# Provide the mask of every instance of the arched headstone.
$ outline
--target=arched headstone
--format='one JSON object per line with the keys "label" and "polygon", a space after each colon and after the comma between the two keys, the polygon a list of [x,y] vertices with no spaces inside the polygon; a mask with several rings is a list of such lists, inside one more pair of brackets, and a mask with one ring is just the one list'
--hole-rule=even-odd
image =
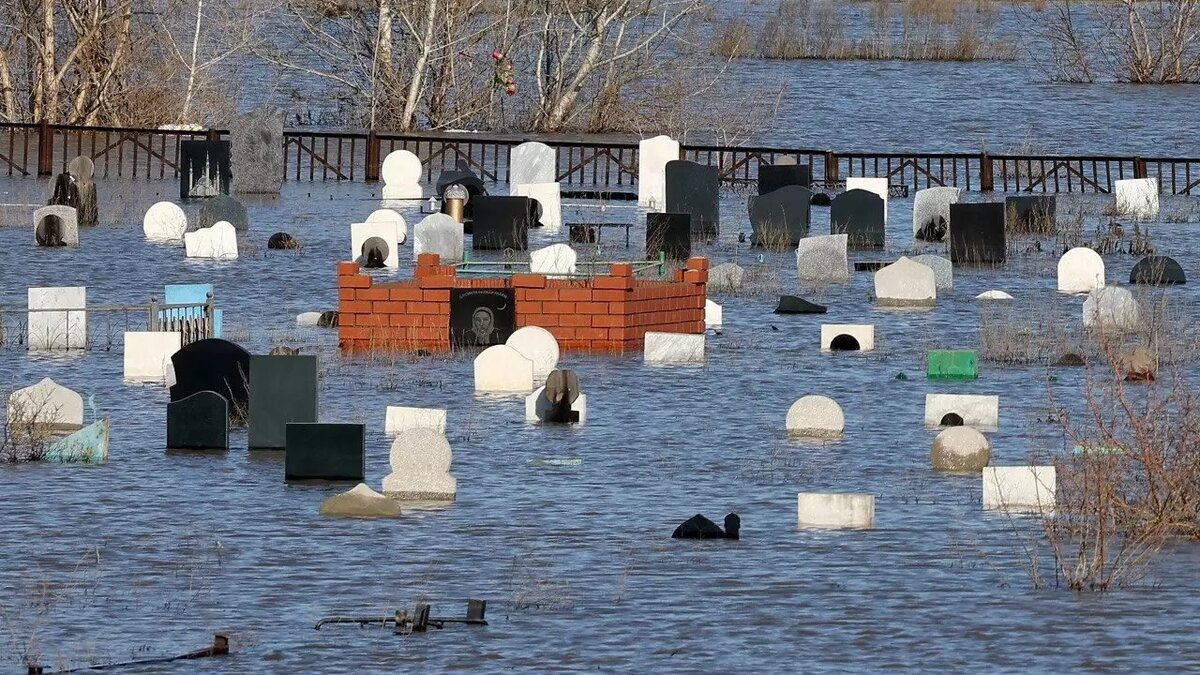
{"label": "arched headstone", "polygon": [[997,290],[988,290],[976,296],[976,300],[1012,300],[1013,296],[1003,291]]}
{"label": "arched headstone", "polygon": [[542,143],[533,141],[523,143],[513,148],[510,153],[509,164],[509,184],[514,187],[529,184],[544,184],[557,182],[557,163],[556,150]]}
{"label": "arched headstone", "polygon": [[939,472],[972,474],[981,472],[988,464],[990,457],[990,444],[984,435],[971,427],[963,426],[955,426],[940,432],[932,444],[931,461],[934,470]]}
{"label": "arched headstone", "polygon": [[915,239],[927,241],[943,241],[950,224],[950,205],[957,203],[962,192],[958,187],[935,187],[917,191],[914,198],[913,211],[913,233]]}
{"label": "arched headstone", "polygon": [[408,234],[408,230],[406,222],[400,214],[392,209],[379,209],[374,211],[366,218],[365,222],[369,223],[386,222],[392,223],[397,227],[396,239],[398,244],[402,245],[406,243]]}
{"label": "arched headstone", "polygon": [[351,224],[351,259],[366,266],[395,268],[399,266],[397,231],[395,224],[391,222],[369,222]]}
{"label": "arched headstone", "polygon": [[1186,277],[1184,271],[1179,263],[1172,258],[1165,256],[1152,255],[1144,258],[1135,265],[1130,274],[1130,284],[1167,285],[1186,284]]}
{"label": "arched headstone", "polygon": [[790,435],[801,437],[828,438],[840,438],[844,430],[844,414],[837,402],[830,398],[818,395],[807,395],[794,402],[786,413],[785,427]]}
{"label": "arched headstone", "polygon": [[755,246],[776,247],[795,246],[809,234],[812,191],[806,187],[795,185],[789,185],[759,196],[751,196],[748,200],[748,210],[752,231],[751,244]]}
{"label": "arched headstone", "polygon": [[874,286],[877,302],[882,306],[916,306],[929,307],[935,304],[937,296],[935,272],[929,267],[904,257],[900,259],[875,273]]}
{"label": "arched headstone", "polygon": [[34,213],[35,242],[41,247],[75,246],[79,245],[77,210],[68,206],[52,205],[39,208]]}
{"label": "arched headstone", "polygon": [[419,182],[423,168],[420,159],[412,152],[401,149],[389,153],[384,159],[381,166],[380,176],[384,183],[382,194],[383,199],[423,199],[423,192]]}
{"label": "arched headstone", "polygon": [[812,179],[810,166],[797,164],[794,157],[779,157],[774,164],[760,164],[758,168],[758,195],[766,195],[787,186],[799,186],[811,190]]}
{"label": "arched headstone", "polygon": [[883,200],[883,221],[886,226],[888,215],[889,185],[887,177],[859,177],[851,176],[846,179],[845,185],[846,191],[861,190],[865,190],[873,193]]}
{"label": "arched headstone", "polygon": [[446,214],[430,214],[414,226],[413,247],[415,260],[421,253],[434,253],[439,255],[443,264],[453,264],[463,260],[464,240],[464,226]]}
{"label": "arched headstone", "polygon": [[813,284],[838,283],[848,281],[850,277],[847,250],[847,234],[806,237],[799,242],[796,252],[799,281]]}
{"label": "arched headstone", "polygon": [[556,367],[560,356],[560,350],[557,341],[551,333],[542,327],[534,326],[525,326],[514,331],[507,339],[505,344],[513,349],[525,358],[533,362],[533,376],[536,381],[543,381]]}
{"label": "arched headstone", "polygon": [[645,139],[639,142],[638,189],[638,206],[660,210],[665,209],[666,199],[666,163],[680,158],[680,143],[664,134],[649,139]]}
{"label": "arched headstone", "polygon": [[170,388],[171,401],[179,401],[201,391],[212,391],[222,396],[228,402],[230,419],[240,421],[246,419],[249,412],[249,399],[248,390],[250,370],[250,354],[237,344],[218,338],[209,338],[188,344],[171,356],[176,382]]}
{"label": "arched headstone", "polygon": [[483,393],[517,393],[528,394],[534,390],[534,363],[511,346],[505,345],[493,345],[480,353],[474,360],[474,371],[475,391]]}
{"label": "arched headstone", "polygon": [[202,450],[227,450],[229,430],[229,404],[225,397],[213,391],[200,391],[191,395],[167,404],[167,449]]}
{"label": "arched headstone", "polygon": [[1139,306],[1131,291],[1118,287],[1106,287],[1091,291],[1083,305],[1083,326],[1106,331],[1132,331],[1138,329],[1140,322]]}
{"label": "arched headstone", "polygon": [[143,229],[145,236],[148,240],[163,241],[178,241],[182,239],[187,231],[188,223],[187,217],[183,209],[176,204],[166,201],[154,203],[146,212],[143,219]]}
{"label": "arched headstone", "polygon": [[832,201],[830,221],[830,235],[846,234],[848,238],[848,246],[855,248],[879,248],[885,244],[886,201],[867,189],[853,189],[836,196]]}
{"label": "arched headstone", "polygon": [[238,258],[237,234],[233,225],[224,221],[220,221],[209,227],[186,233],[184,237],[186,256],[192,258],[232,259]]}
{"label": "arched headstone", "polygon": [[1066,252],[1060,259],[1057,266],[1057,287],[1059,292],[1074,293],[1086,293],[1105,286],[1105,268],[1103,260],[1094,250],[1084,247],[1076,247]]}
{"label": "arched headstone", "polygon": [[742,287],[745,275],[745,269],[735,263],[730,262],[717,265],[710,268],[707,289],[711,291],[728,292],[739,291]]}
{"label": "arched headstone", "polygon": [[953,290],[953,265],[951,261],[941,256],[927,254],[913,257],[911,260],[929,267],[934,271],[936,287],[938,291],[949,290]]}
{"label": "arched headstone", "polygon": [[391,498],[416,501],[447,501],[455,499],[457,491],[457,480],[450,472],[452,460],[452,449],[445,436],[430,429],[418,428],[404,431],[397,435],[392,444],[389,456],[391,473],[383,479],[383,492]]}

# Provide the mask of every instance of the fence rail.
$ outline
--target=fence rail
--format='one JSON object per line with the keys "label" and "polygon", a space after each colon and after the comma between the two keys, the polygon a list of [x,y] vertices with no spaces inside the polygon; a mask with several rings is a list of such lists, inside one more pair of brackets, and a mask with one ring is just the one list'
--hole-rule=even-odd
{"label": "fence rail", "polygon": [[[805,148],[686,145],[681,148],[681,158],[717,167],[725,184],[751,184],[757,181],[759,167],[789,155],[810,168],[815,184],[831,187],[852,176],[887,177],[893,186],[914,190],[952,185],[970,191],[1061,193],[1111,193],[1116,179],[1157,177],[1162,194],[1200,194],[1200,158],[1038,155],[1027,156],[950,153],[849,153]],[[565,185],[633,189],[637,182],[638,144],[634,139],[580,136],[525,136],[463,132],[418,132],[332,131],[285,129],[283,143],[285,179],[292,181],[378,181],[383,157],[395,150],[408,150],[422,159],[425,182],[432,182],[441,171],[456,168],[460,160],[489,182],[508,182],[510,150],[526,140],[538,140],[557,150],[556,178]],[[64,169],[71,158],[85,154],[95,161],[98,178],[178,179],[180,141],[228,138],[228,131],[93,127],[40,124],[0,124],[0,176],[47,176]]]}
{"label": "fence rail", "polygon": [[115,343],[117,334],[132,331],[157,331],[180,332],[183,345],[215,336],[215,307],[211,294],[204,303],[186,304],[165,304],[152,297],[147,305],[93,305],[81,308],[30,308],[24,304],[0,305],[0,344],[23,345],[27,348],[43,351],[88,349],[96,344],[97,338],[108,344]]}

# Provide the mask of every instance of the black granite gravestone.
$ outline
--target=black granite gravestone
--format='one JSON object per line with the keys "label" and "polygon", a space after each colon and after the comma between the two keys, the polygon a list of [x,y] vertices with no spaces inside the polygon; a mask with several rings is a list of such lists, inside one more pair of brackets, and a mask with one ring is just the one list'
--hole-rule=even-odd
{"label": "black granite gravestone", "polygon": [[68,172],[64,172],[57,175],[53,180],[51,195],[46,205],[52,205],[69,206],[77,209],[80,201],[80,196],[77,184]]}
{"label": "black granite gravestone", "polygon": [[285,467],[285,480],[361,481],[364,476],[365,454],[365,428],[363,424],[291,423],[286,428]]}
{"label": "black granite gravestone", "polygon": [[690,257],[691,245],[691,215],[684,213],[648,213],[646,227],[646,256],[651,259],[658,259],[659,252],[663,252],[668,260],[685,260]]}
{"label": "black granite gravestone", "polygon": [[47,247],[58,247],[65,246],[63,239],[65,225],[57,214],[46,214],[37,223],[35,227],[35,240],[38,246]]}
{"label": "black granite gravestone", "polygon": [[772,247],[777,246],[796,247],[801,239],[808,236],[809,231],[812,193],[808,188],[796,185],[789,185],[760,196],[750,196],[748,200],[748,211],[752,230],[751,245]]}
{"label": "black granite gravestone", "polygon": [[228,222],[238,231],[248,230],[248,216],[245,207],[236,199],[227,195],[219,195],[205,201],[200,208],[196,224],[196,229],[207,228],[220,221]]}
{"label": "black granite gravestone", "polygon": [[186,345],[171,357],[176,380],[170,389],[170,401],[180,401],[198,392],[213,391],[225,398],[228,404],[229,419],[237,423],[244,421],[248,411],[248,390],[250,354],[238,345],[219,338],[209,338]]}
{"label": "black granite gravestone", "polygon": [[877,271],[895,262],[896,261],[857,261],[853,263],[853,271]]}
{"label": "black granite gravestone", "polygon": [[847,247],[852,248],[874,248],[883,247],[885,240],[885,201],[874,193],[860,188],[841,193],[834,198],[831,205],[830,234],[847,234]]}
{"label": "black granite gravestone", "polygon": [[323,311],[318,319],[318,327],[325,328],[334,328],[339,327],[339,311]]}
{"label": "black granite gravestone", "polygon": [[515,330],[515,291],[510,288],[493,289],[451,289],[450,305],[450,343],[456,347],[473,347],[503,344]]}
{"label": "black granite gravestone", "polygon": [[318,390],[317,357],[312,355],[272,356],[255,355],[250,357],[249,418],[249,449],[284,449],[286,442],[286,426],[291,423],[315,423],[318,418]]}
{"label": "black granite gravestone", "polygon": [[774,313],[779,314],[796,314],[827,313],[827,307],[813,303],[796,296],[785,295],[780,298]]}
{"label": "black granite gravestone", "polygon": [[230,162],[230,141],[186,140],[180,142],[179,161],[181,199],[212,197],[229,194],[231,177]]}
{"label": "black granite gravestone", "polygon": [[505,249],[528,250],[528,228],[535,226],[540,216],[540,204],[535,200],[525,197],[497,196],[482,196],[469,200],[474,206],[472,242],[472,247],[476,250],[501,250]]}
{"label": "black granite gravestone", "polygon": [[370,237],[362,243],[360,256],[354,261],[359,263],[363,268],[372,269],[376,269],[383,268],[387,259],[390,254],[390,249],[386,241],[380,237]]}
{"label": "black granite gravestone", "polygon": [[228,437],[229,421],[228,402],[220,394],[210,391],[201,391],[184,398],[167,404],[167,449],[203,450],[228,450]]}
{"label": "black granite gravestone", "polygon": [[666,211],[672,213],[686,213],[691,215],[692,237],[710,241],[718,235],[720,219],[719,208],[719,176],[717,167],[700,164],[684,160],[673,160],[666,163],[665,176]]}
{"label": "black granite gravestone", "polygon": [[701,514],[697,514],[677,527],[672,534],[672,538],[681,539],[740,539],[740,517],[733,513],[729,513],[724,520],[725,526],[724,530]]}
{"label": "black granite gravestone", "polygon": [[1186,283],[1186,276],[1180,264],[1172,258],[1165,256],[1147,256],[1138,262],[1131,271],[1130,278],[1130,284],[1169,285],[1182,284]]}
{"label": "black granite gravestone", "polygon": [[759,165],[758,174],[758,195],[766,195],[786,186],[800,186],[811,190],[812,181],[811,176],[811,167],[807,165],[764,165]]}
{"label": "black granite gravestone", "polygon": [[1052,195],[1044,196],[1010,196],[1006,198],[1005,203],[1007,227],[1009,231],[1017,233],[1048,234],[1055,232],[1056,220],[1056,197]]}
{"label": "black granite gravestone", "polygon": [[1005,204],[998,203],[958,203],[950,205],[951,223],[949,236],[951,260],[954,264],[1003,264],[1006,260]]}
{"label": "black granite gravestone", "polygon": [[268,238],[267,248],[270,250],[292,250],[301,249],[301,242],[289,234],[284,232],[277,232]]}

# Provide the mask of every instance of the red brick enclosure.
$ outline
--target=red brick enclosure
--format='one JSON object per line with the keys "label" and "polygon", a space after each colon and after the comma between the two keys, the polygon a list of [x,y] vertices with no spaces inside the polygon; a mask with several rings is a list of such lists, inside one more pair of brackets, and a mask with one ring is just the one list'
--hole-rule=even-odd
{"label": "red brick enclosure", "polygon": [[582,279],[549,279],[544,275],[521,274],[500,278],[457,277],[455,266],[443,265],[436,254],[419,255],[414,279],[378,285],[352,261],[338,264],[339,310],[339,341],[342,349],[350,351],[426,349],[432,351],[450,350],[450,288],[513,288],[516,301],[516,326],[541,326],[553,334],[564,351],[623,353],[642,351],[646,331],[701,333],[705,330],[704,313],[709,262],[707,258],[691,257],[684,268],[675,271],[673,282],[636,279],[631,263],[612,264],[608,275]]}

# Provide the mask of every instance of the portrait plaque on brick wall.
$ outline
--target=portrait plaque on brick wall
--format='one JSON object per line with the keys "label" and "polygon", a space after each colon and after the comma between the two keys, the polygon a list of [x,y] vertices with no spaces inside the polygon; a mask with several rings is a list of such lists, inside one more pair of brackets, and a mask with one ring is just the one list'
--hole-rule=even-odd
{"label": "portrait plaque on brick wall", "polygon": [[501,289],[451,289],[450,310],[450,342],[455,347],[483,347],[505,343],[508,338],[515,330],[515,294],[513,288]]}

